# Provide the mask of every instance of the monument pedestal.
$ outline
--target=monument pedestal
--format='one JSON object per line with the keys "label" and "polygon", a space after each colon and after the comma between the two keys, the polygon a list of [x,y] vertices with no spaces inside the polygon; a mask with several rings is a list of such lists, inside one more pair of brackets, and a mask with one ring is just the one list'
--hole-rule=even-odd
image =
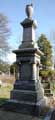
{"label": "monument pedestal", "polygon": [[16,80],[14,85],[14,89],[11,91],[11,95],[10,99],[6,104],[6,106],[5,106],[7,110],[10,110],[22,113],[26,113],[27,114],[39,116],[41,108],[42,107],[46,106],[46,100],[44,98],[44,93],[43,88],[39,79],[39,71],[40,59],[40,55],[42,55],[42,52],[39,50],[37,45],[35,41],[35,30],[37,26],[36,22],[33,20],[32,19],[30,14],[32,13],[32,5],[27,5],[27,10],[26,8],[27,12],[28,18],[25,19],[21,24],[23,27],[23,40],[18,50],[13,51],[16,55],[16,62],[17,66],[16,73],[17,71],[16,76]]}
{"label": "monument pedestal", "polygon": [[38,65],[40,59],[39,55],[36,54],[38,53],[36,48],[31,48],[33,49],[24,49],[13,51],[16,53],[17,59],[17,68],[20,68],[18,69],[17,70],[17,77],[14,85],[14,89],[11,92],[11,96],[6,105],[6,109],[12,111],[18,112],[26,114],[39,116],[41,107],[44,107],[46,104],[46,100],[44,98],[44,93],[40,80],[38,78],[38,73],[37,71],[39,67],[39,63]]}

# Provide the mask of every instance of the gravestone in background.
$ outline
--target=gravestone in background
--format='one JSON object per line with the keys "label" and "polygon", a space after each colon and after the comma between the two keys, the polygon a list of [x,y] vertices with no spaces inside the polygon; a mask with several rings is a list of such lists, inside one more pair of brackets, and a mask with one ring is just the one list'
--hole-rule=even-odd
{"label": "gravestone in background", "polygon": [[44,95],[48,97],[54,96],[53,95],[51,88],[51,84],[50,81],[44,80],[42,82],[44,90]]}

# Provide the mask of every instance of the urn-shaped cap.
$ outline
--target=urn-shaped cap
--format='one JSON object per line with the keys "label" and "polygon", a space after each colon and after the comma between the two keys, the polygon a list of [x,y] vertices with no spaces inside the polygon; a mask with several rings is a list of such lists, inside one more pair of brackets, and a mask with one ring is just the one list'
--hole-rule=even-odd
{"label": "urn-shaped cap", "polygon": [[30,5],[26,5],[26,13],[27,17],[31,19],[33,14],[33,4],[28,4]]}

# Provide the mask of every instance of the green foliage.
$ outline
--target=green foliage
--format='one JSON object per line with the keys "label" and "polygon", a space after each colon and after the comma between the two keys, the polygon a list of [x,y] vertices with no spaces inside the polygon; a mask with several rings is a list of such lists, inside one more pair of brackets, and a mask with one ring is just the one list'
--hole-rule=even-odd
{"label": "green foliage", "polygon": [[42,76],[42,78],[50,78],[54,75],[54,71],[52,69],[51,71],[52,61],[52,47],[50,43],[44,34],[41,34],[41,35],[38,40],[37,42],[40,50],[45,54],[41,56],[41,57],[42,70],[40,70],[40,76]]}
{"label": "green foliage", "polygon": [[14,74],[15,71],[16,73],[16,63],[14,62],[10,67],[10,73],[13,74]]}
{"label": "green foliage", "polygon": [[7,86],[1,86],[0,89],[0,106],[4,104],[6,101],[6,100],[10,98],[10,92],[13,88],[13,85],[11,84],[7,84]]}
{"label": "green foliage", "polygon": [[40,76],[42,76],[43,78],[48,76],[48,71],[46,70],[40,70],[40,74],[39,72]]}
{"label": "green foliage", "polygon": [[43,66],[44,69],[49,68],[47,67],[52,66],[52,47],[50,43],[44,34],[41,34],[41,35],[38,40],[37,42],[40,50],[45,54],[42,56],[41,57],[41,62]]}
{"label": "green foliage", "polygon": [[49,69],[47,70],[40,70],[40,74],[39,72],[40,76],[42,76],[42,78],[49,78],[53,77],[54,73],[55,73],[54,70]]}
{"label": "green foliage", "polygon": [[48,77],[53,77],[55,73],[55,71],[50,69],[48,71]]}
{"label": "green foliage", "polygon": [[0,61],[0,71],[3,72],[8,72],[10,67],[11,66],[7,63],[1,60]]}

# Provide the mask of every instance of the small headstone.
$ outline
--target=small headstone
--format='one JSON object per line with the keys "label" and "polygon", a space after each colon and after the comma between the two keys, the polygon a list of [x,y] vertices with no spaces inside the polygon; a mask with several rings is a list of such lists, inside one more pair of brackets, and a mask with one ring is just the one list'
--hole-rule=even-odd
{"label": "small headstone", "polygon": [[51,90],[51,86],[50,81],[46,81],[45,79],[45,81],[43,80],[42,82],[44,90],[44,95],[48,97],[49,97],[53,96],[53,94]]}

